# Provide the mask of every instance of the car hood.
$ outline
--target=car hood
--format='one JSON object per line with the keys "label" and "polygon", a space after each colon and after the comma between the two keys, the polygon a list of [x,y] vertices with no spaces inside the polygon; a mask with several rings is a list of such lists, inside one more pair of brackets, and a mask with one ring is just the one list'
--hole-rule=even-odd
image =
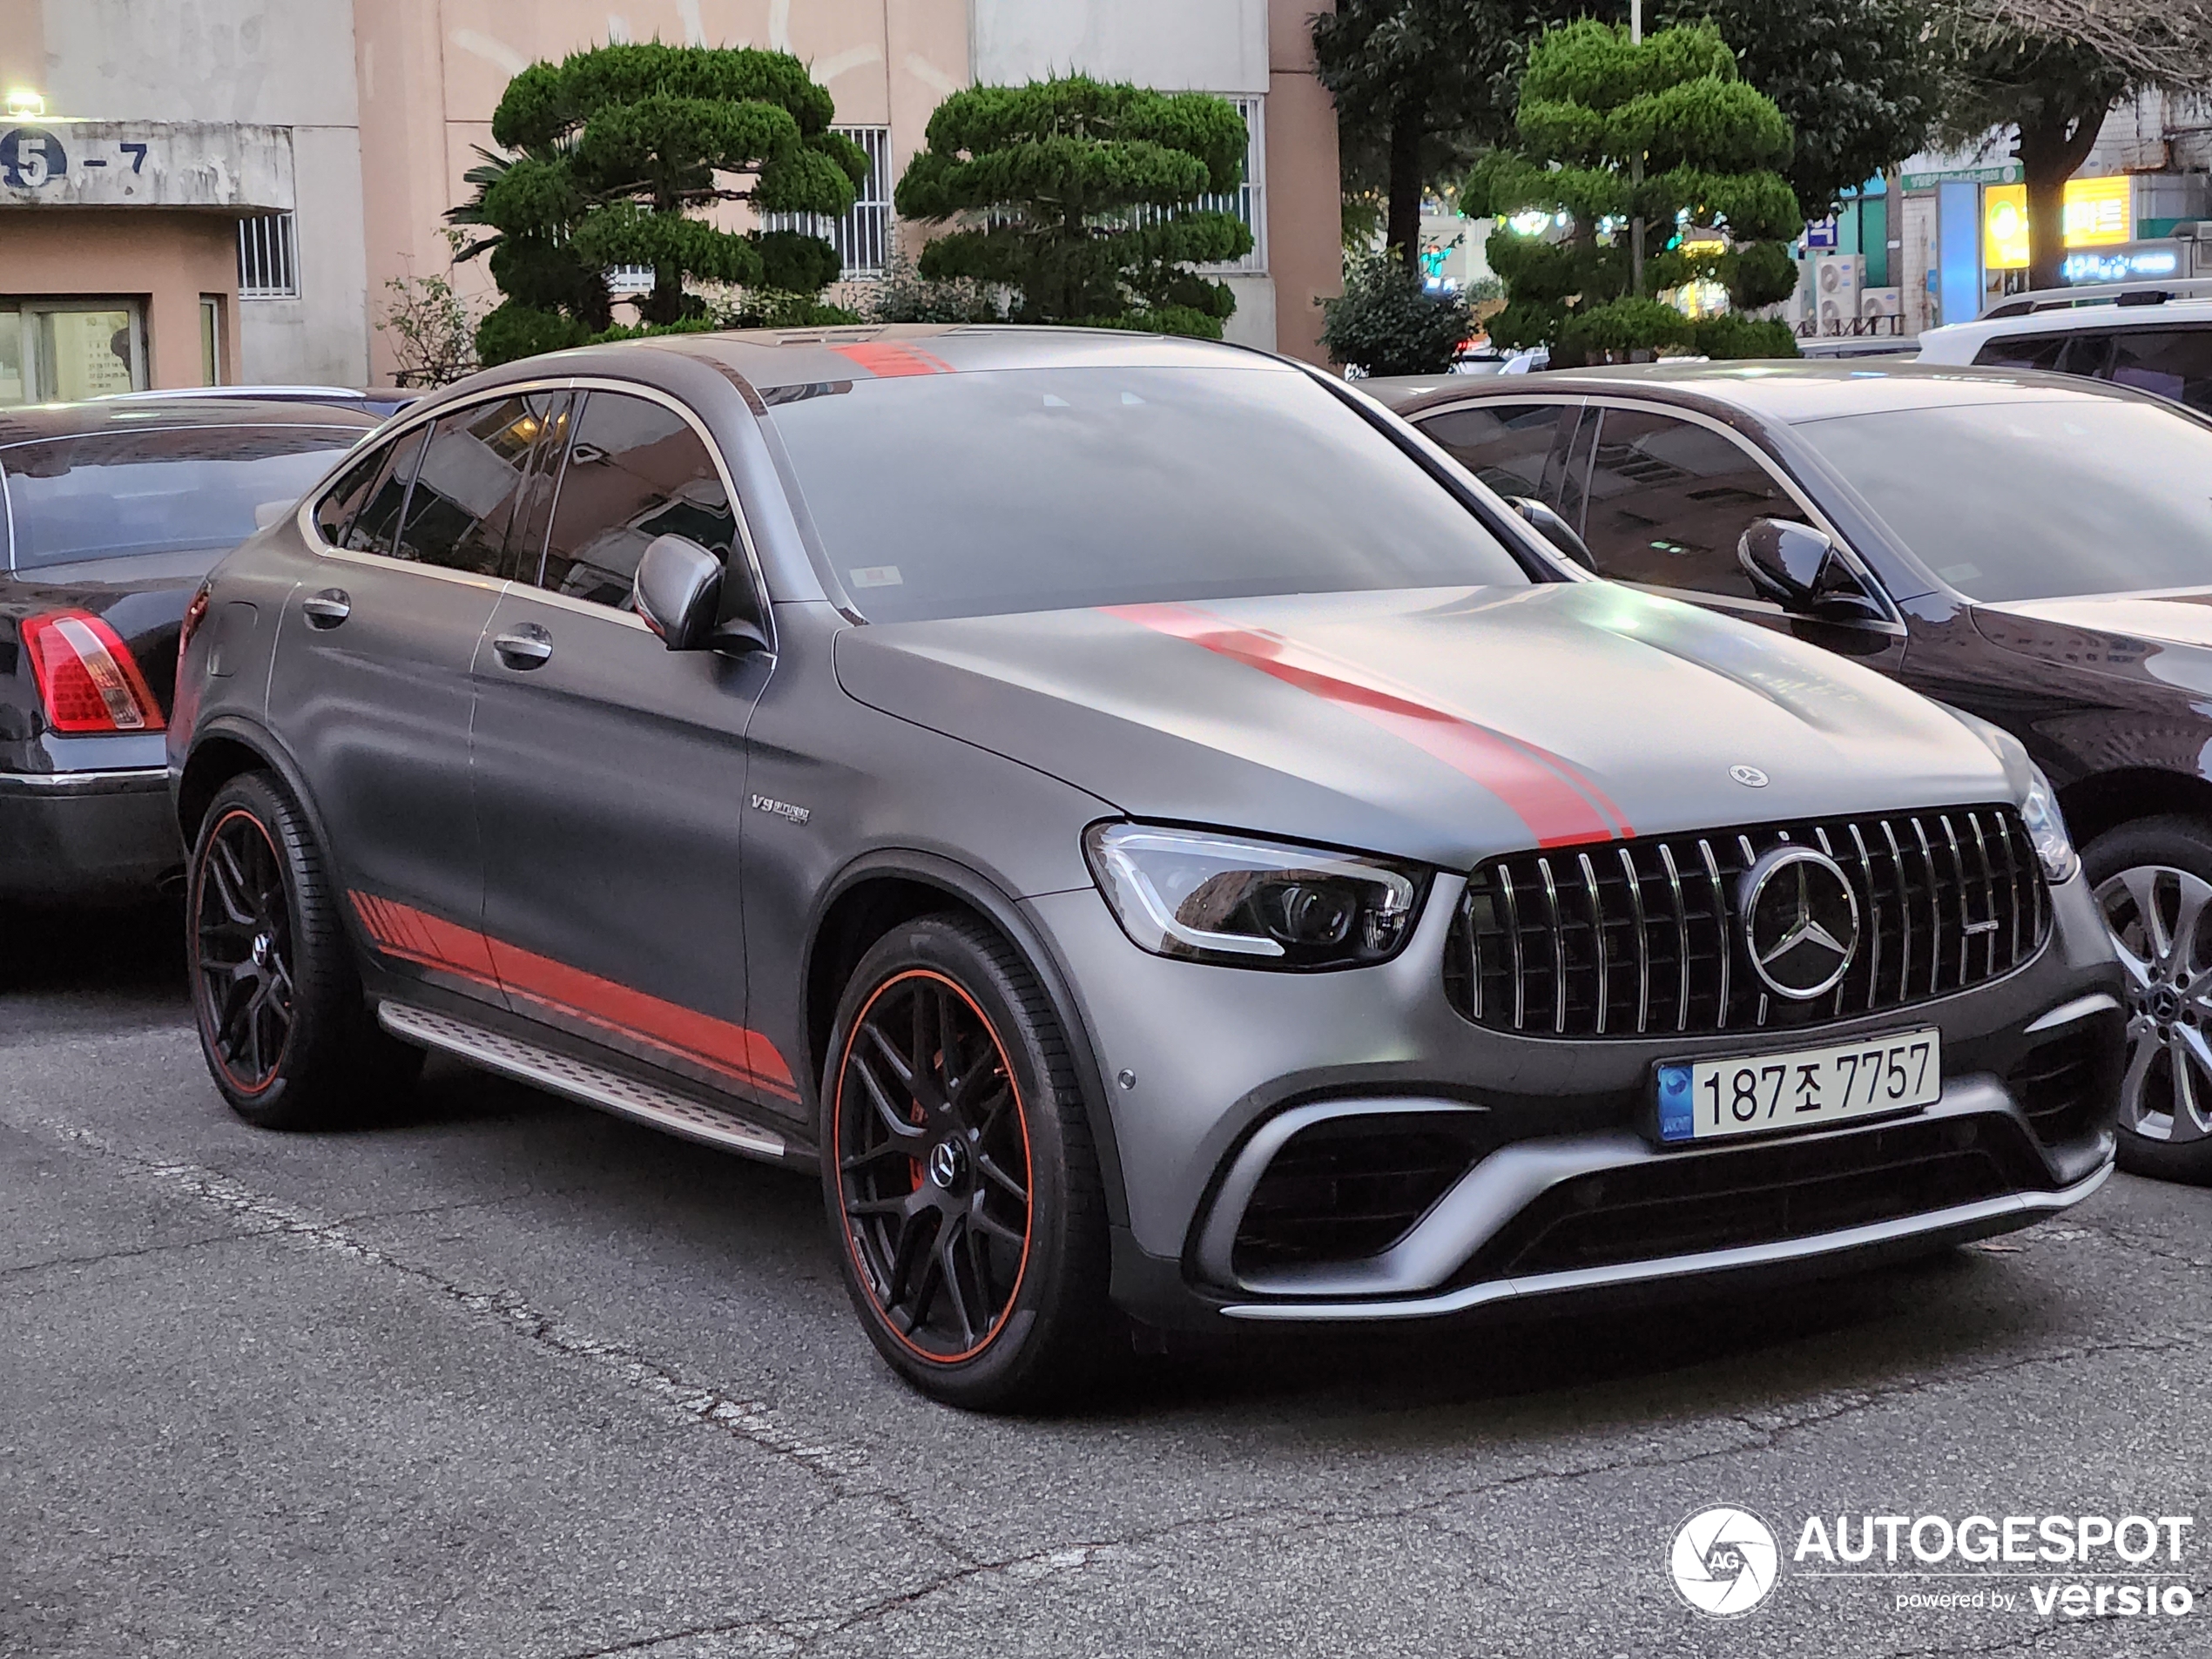
{"label": "car hood", "polygon": [[2132,594],[2089,596],[1976,605],[1972,613],[1976,631],[1995,645],[2063,668],[2177,686],[2194,693],[2212,695],[2212,587]]}
{"label": "car hood", "polygon": [[[853,628],[837,637],[836,668],[846,691],[866,705],[999,752],[1079,786],[1133,817],[1231,826],[1457,865],[1508,850],[1816,816],[2008,799],[2003,768],[1985,742],[1943,709],[1830,653],[1701,610],[1604,583],[1409,591],[1122,607]],[[1740,767],[1769,779],[1756,788],[1731,776]]]}

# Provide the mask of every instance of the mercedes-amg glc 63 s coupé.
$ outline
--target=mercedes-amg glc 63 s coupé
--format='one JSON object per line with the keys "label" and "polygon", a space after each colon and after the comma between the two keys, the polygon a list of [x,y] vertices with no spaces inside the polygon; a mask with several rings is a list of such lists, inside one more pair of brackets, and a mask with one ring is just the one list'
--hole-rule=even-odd
{"label": "mercedes-amg glc 63 s coup\u00e9", "polygon": [[2108,1174],[2128,989],[2047,786],[2013,739],[1811,645],[1573,570],[1515,514],[1397,417],[1315,371],[1234,347],[1109,333],[961,327],[677,337],[553,354],[491,370],[424,400],[216,570],[185,648],[169,765],[190,863],[190,965],[201,1040],[218,1088],[249,1122],[308,1127],[401,1084],[434,1049],[724,1148],[815,1170],[860,1321],[893,1366],[939,1398],[999,1407],[1048,1398],[1124,1329],[1433,1319],[1502,1303],[1835,1271],[2019,1227],[2082,1199]]}

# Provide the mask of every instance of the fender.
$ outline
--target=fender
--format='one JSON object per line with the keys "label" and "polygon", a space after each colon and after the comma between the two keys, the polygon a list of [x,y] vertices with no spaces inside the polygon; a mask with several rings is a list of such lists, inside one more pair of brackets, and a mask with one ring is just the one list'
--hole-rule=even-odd
{"label": "fender", "polygon": [[[1035,972],[1069,1044],[1086,1115],[1099,1156],[1109,1221],[1117,1231],[1129,1225],[1123,1173],[1093,1036],[1069,988],[1066,970],[1043,934],[1022,911],[1017,901],[995,883],[972,868],[941,856],[916,849],[883,846],[855,856],[821,891],[810,912],[800,971],[800,1032],[812,1031],[814,1010],[809,1001],[813,958],[827,914],[840,895],[867,879],[893,876],[936,887],[981,912],[1011,941]],[[810,1093],[819,1093],[815,1079],[804,1080]],[[808,1052],[812,1044],[802,1041],[799,1053]]]}

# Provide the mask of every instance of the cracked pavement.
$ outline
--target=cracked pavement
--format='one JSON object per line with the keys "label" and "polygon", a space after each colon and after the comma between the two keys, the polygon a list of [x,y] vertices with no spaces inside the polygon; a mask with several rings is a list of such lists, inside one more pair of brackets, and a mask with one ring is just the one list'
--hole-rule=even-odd
{"label": "cracked pavement", "polygon": [[[1073,1414],[997,1421],[930,1406],[894,1383],[850,1320],[810,1179],[721,1156],[441,1062],[403,1114],[327,1137],[257,1134],[229,1116],[206,1080],[189,1027],[165,917],[100,917],[19,948],[53,919],[0,917],[0,1653],[47,1656],[596,1656],[873,1655],[1662,1656],[2193,1655],[2212,1652],[2212,1194],[2118,1177],[2081,1210],[2032,1231],[1882,1275],[1642,1315],[1504,1321],[1455,1334],[1296,1338],[1148,1364]],[[1900,1582],[1784,1573],[1767,1602],[1742,1620],[1705,1620],[1679,1601],[1664,1567],[1680,1520],[1723,1501],[1764,1515],[1789,1548],[1807,1514],[2198,1514],[2181,1577],[2200,1604],[2187,1618],[2073,1620],[2034,1614],[2026,1585],[2072,1581],[2067,1568],[2002,1582],[2016,1609],[1898,1610]]]}

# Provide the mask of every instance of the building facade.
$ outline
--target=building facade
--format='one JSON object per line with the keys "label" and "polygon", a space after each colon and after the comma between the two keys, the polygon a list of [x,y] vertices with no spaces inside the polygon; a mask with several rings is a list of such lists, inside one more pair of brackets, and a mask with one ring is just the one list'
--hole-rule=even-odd
{"label": "building facade", "polygon": [[[836,98],[838,121],[877,162],[853,212],[821,227],[845,253],[848,278],[865,284],[914,233],[894,222],[889,192],[939,100],[970,83],[1015,83],[1071,71],[1169,90],[1209,91],[1236,101],[1253,137],[1244,185],[1221,204],[1252,224],[1255,252],[1224,275],[1238,296],[1230,338],[1320,361],[1318,300],[1340,288],[1339,187],[1334,111],[1314,74],[1305,0],[0,0],[0,403],[217,381],[361,384],[388,382],[398,366],[384,318],[396,281],[448,273],[443,212],[469,192],[461,177],[490,143],[490,118],[510,76],[528,63],[621,39],[772,47],[797,53]],[[472,303],[491,302],[489,275],[476,260],[450,273]]]}

